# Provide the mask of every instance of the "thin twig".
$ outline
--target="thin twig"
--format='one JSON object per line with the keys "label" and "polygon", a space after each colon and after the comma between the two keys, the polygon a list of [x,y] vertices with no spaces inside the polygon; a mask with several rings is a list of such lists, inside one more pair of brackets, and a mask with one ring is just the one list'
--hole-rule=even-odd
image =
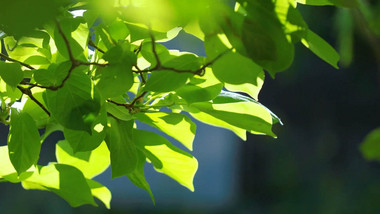
{"label": "thin twig", "polygon": [[152,51],[154,55],[156,62],[155,68],[159,68],[161,67],[161,63],[158,55],[156,51],[156,42],[154,37],[153,32],[150,25],[149,26],[149,33],[151,38],[152,46]]}
{"label": "thin twig", "polygon": [[132,108],[134,106],[137,101],[141,101],[141,99],[149,92],[145,91],[143,93],[133,99],[130,105]]}
{"label": "thin twig", "polygon": [[101,67],[105,67],[109,65],[108,63],[104,64],[99,63],[95,62],[86,62],[78,61],[79,66],[80,65],[84,65],[88,66],[93,65]]}
{"label": "thin twig", "polygon": [[141,99],[149,92],[145,91],[143,93],[138,96],[137,96],[133,99],[131,103],[119,103],[110,99],[106,99],[108,100],[106,101],[114,104],[118,106],[121,106],[126,108],[131,112],[133,110],[134,106],[136,103],[136,102],[141,101]]}
{"label": "thin twig", "polygon": [[70,60],[71,61],[72,61],[74,65],[76,61],[76,60],[73,55],[70,45],[68,38],[67,38],[62,29],[58,21],[56,19],[56,23],[58,30],[59,33],[62,37],[66,46],[69,56]]}
{"label": "thin twig", "polygon": [[30,65],[19,61],[11,58],[8,56],[2,53],[0,53],[0,56],[6,60],[9,61],[18,63],[23,66],[31,70],[35,70],[35,68]]}
{"label": "thin twig", "polygon": [[106,52],[104,51],[97,46],[95,44],[90,37],[89,40],[88,44],[93,47],[100,52],[104,54]]}
{"label": "thin twig", "polygon": [[40,107],[41,107],[42,110],[49,116],[51,115],[49,111],[45,108],[45,106],[34,97],[30,89],[31,88],[24,88],[20,86],[17,86],[17,87],[22,93],[26,95]]}

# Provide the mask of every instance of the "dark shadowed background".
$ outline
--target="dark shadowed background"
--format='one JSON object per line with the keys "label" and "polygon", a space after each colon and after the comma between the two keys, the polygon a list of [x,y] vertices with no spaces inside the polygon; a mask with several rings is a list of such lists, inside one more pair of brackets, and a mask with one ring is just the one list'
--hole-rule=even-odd
{"label": "dark shadowed background", "polygon": [[[18,184],[0,183],[0,213],[176,213],[352,213],[380,213],[380,163],[366,162],[359,152],[359,145],[369,131],[380,126],[380,73],[370,44],[360,34],[355,34],[354,60],[350,67],[336,70],[318,58],[301,45],[297,45],[294,64],[286,71],[277,75],[275,80],[267,77],[260,96],[260,101],[283,119],[284,126],[276,125],[274,129],[278,139],[262,136],[248,135],[248,142],[242,142],[230,132],[198,123],[197,136],[194,143],[194,156],[199,160],[199,170],[195,178],[195,193],[191,192],[165,176],[155,173],[151,167],[146,168],[147,177],[156,198],[156,207],[152,204],[148,194],[134,186],[126,179],[115,179],[110,182],[110,171],[95,178],[109,187],[113,195],[112,210],[106,210],[102,204],[97,208],[87,206],[72,208],[62,199],[51,193],[39,191],[26,191]],[[301,6],[302,12],[311,29],[336,46],[335,9],[328,7],[309,7]],[[200,41],[181,32],[180,38],[165,44],[170,48],[174,47],[204,55]],[[62,134],[56,133],[42,146],[41,163],[54,161],[55,142],[62,138]],[[7,127],[0,126],[0,145],[6,144]]]}

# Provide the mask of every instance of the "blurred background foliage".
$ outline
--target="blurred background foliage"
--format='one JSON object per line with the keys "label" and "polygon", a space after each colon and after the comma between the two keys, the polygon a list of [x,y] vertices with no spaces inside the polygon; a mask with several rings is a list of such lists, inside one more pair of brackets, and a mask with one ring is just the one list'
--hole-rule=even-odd
{"label": "blurred background foliage", "polygon": [[[248,136],[248,142],[241,142],[238,138],[227,132],[207,126],[199,126],[194,151],[201,164],[195,182],[195,192],[192,193],[162,177],[149,177],[149,168],[147,174],[153,190],[156,194],[156,207],[151,203],[148,195],[124,181],[116,180],[109,184],[114,195],[113,210],[107,210],[103,207],[96,208],[88,206],[73,209],[65,202],[53,194],[37,191],[23,191],[21,185],[1,184],[0,199],[1,213],[170,213],[361,213],[380,213],[380,164],[376,162],[368,162],[359,151],[360,144],[368,133],[380,125],[380,1],[361,1],[361,8],[352,10],[330,7],[311,7],[299,5],[301,11],[310,28],[339,50],[342,58],[339,70],[335,70],[300,45],[296,45],[296,56],[293,65],[286,71],[277,75],[275,80],[267,76],[259,100],[280,116],[285,125],[274,127],[279,139],[262,136]],[[170,42],[165,45],[204,54],[200,41],[181,32],[180,38]],[[0,142],[6,142],[7,127],[1,126]],[[46,151],[53,150],[56,139],[52,139],[42,149]],[[52,157],[41,157],[42,161],[50,161]],[[125,188],[123,192],[114,190]]]}

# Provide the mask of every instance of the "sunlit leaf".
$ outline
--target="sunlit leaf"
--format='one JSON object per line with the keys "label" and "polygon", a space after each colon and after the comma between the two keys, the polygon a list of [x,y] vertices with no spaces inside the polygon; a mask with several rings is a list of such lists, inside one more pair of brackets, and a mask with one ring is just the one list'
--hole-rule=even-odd
{"label": "sunlit leaf", "polygon": [[56,156],[58,163],[63,164],[71,165],[82,171],[86,178],[92,178],[105,171],[108,167],[110,163],[110,159],[109,158],[110,154],[106,144],[102,143],[99,147],[91,151],[81,152],[76,152],[75,154],[67,141],[59,141],[56,146]]}
{"label": "sunlit leaf", "polygon": [[154,112],[150,113],[140,113],[135,115],[136,119],[147,124],[157,128],[180,142],[187,148],[192,151],[193,145],[193,141],[195,136],[196,128],[196,124],[192,122],[190,118],[183,114],[170,113],[160,112]]}
{"label": "sunlit leaf", "polygon": [[38,170],[36,170],[32,176],[22,182],[23,187],[26,189],[32,189],[45,190],[50,191],[55,193],[67,201],[71,206],[75,207],[80,206],[86,204],[91,204],[96,206],[92,195],[91,190],[86,180],[81,171],[76,168],[75,167],[63,164],[53,164],[46,166],[42,167]]}
{"label": "sunlit leaf", "polygon": [[335,49],[331,47],[328,43],[316,34],[310,30],[308,30],[306,36],[302,39],[302,43],[314,53],[319,57],[334,67],[338,69],[338,64],[337,64],[340,58],[339,54],[335,51]]}
{"label": "sunlit leaf", "polygon": [[179,149],[171,144],[168,140],[161,136],[157,134],[151,132],[135,129],[133,131],[134,139],[139,148],[143,150],[148,159],[152,162],[153,165],[156,170],[165,174],[172,178],[192,191],[194,191],[193,180],[198,167],[198,163],[196,159],[191,155]]}

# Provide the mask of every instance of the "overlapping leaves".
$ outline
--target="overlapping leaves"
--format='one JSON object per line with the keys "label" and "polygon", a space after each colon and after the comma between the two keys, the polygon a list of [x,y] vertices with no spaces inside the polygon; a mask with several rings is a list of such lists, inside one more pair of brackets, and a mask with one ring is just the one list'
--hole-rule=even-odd
{"label": "overlapping leaves", "polygon": [[[6,53],[1,55],[4,61],[0,61],[0,77],[1,123],[10,124],[8,145],[0,147],[0,180],[12,182],[21,182],[25,189],[37,189],[50,191],[62,197],[72,206],[87,204],[95,205],[94,197],[100,199],[106,206],[110,207],[111,193],[106,187],[91,179],[111,166],[112,178],[125,176],[137,186],[147,191],[154,202],[154,197],[144,173],[145,165],[148,160],[155,170],[165,174],[190,190],[194,191],[193,181],[199,162],[188,152],[176,147],[163,136],[136,128],[136,123],[142,122],[182,143],[187,150],[192,151],[196,128],[193,118],[202,122],[230,130],[245,141],[246,132],[277,137],[272,131],[273,124],[281,123],[279,118],[257,100],[267,71],[272,77],[278,72],[285,70],[293,62],[294,43],[301,42],[323,60],[337,68],[339,57],[331,46],[309,29],[296,7],[297,3],[327,5],[338,1],[263,1],[239,1],[235,10],[223,3],[214,1],[111,1],[106,4],[102,1],[51,1],[39,0],[33,5],[25,1],[0,6],[0,37],[5,45]],[[157,41],[170,40],[178,34],[180,27],[203,40],[205,45],[206,57],[168,49]],[[41,144],[54,131],[64,132],[65,140],[58,142],[56,148],[57,161],[46,166],[37,165]],[[68,11],[78,7],[86,10],[82,17],[73,17]],[[27,11],[10,14],[13,8],[18,8],[19,4],[30,5]],[[25,105],[16,109],[11,106],[18,101],[25,101]],[[47,3],[43,12],[41,5]],[[40,136],[39,128],[45,133]]]}

